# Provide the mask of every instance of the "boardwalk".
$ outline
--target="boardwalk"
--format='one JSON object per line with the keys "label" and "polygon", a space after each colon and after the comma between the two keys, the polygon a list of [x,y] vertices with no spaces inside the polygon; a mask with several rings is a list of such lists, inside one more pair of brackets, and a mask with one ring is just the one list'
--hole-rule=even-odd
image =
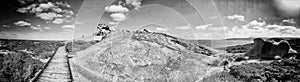
{"label": "boardwalk", "polygon": [[71,80],[70,72],[68,62],[67,55],[65,51],[65,46],[61,47],[59,47],[57,51],[52,60],[51,60],[49,64],[39,77],[38,76],[37,82],[70,82]]}

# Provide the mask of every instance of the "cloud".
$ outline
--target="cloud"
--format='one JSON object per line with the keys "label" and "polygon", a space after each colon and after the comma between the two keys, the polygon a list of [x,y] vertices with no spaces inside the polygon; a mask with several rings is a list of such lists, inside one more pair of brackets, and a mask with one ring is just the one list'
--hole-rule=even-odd
{"label": "cloud", "polygon": [[64,19],[58,18],[59,19],[54,19],[56,20],[52,21],[52,23],[57,24],[62,24],[64,21]]}
{"label": "cloud", "polygon": [[113,13],[109,16],[112,17],[113,20],[118,22],[126,20],[126,15],[125,17],[124,13]]}
{"label": "cloud", "polygon": [[192,28],[189,26],[178,26],[180,27],[175,27],[175,29],[183,30],[187,30]]}
{"label": "cloud", "polygon": [[44,9],[48,9],[54,7],[55,7],[53,3],[51,2],[47,2],[49,3],[43,3],[39,4],[39,8],[40,7]]}
{"label": "cloud", "polygon": [[256,20],[251,21],[248,25],[255,26],[262,26],[266,25],[265,21],[260,22]]}
{"label": "cloud", "polygon": [[229,19],[234,20],[243,21],[244,22],[245,21],[245,17],[241,15],[235,15],[237,14],[230,16],[225,16]]}
{"label": "cloud", "polygon": [[140,8],[142,3],[140,2],[143,0],[126,0],[126,4],[130,6],[132,6],[136,9]]}
{"label": "cloud", "polygon": [[156,30],[161,31],[168,31],[170,29],[164,28],[158,28],[157,26]]}
{"label": "cloud", "polygon": [[[38,17],[44,20],[49,23],[51,22],[55,24],[61,23],[61,19],[65,20],[62,22],[71,22],[75,19],[73,18],[74,12],[70,9],[71,7],[68,3],[58,2],[50,2],[44,3],[44,2],[42,3],[34,3],[30,5],[23,7],[17,9],[16,12],[22,13],[33,14],[37,17]],[[58,20],[53,20],[57,18],[61,18]]]}
{"label": "cloud", "polygon": [[218,17],[216,16],[213,16],[209,18],[213,19],[216,19]]}
{"label": "cloud", "polygon": [[38,30],[42,31],[42,28],[34,27],[35,26],[30,26],[30,28],[34,30]]}
{"label": "cloud", "polygon": [[266,25],[266,22],[264,21],[260,21],[255,20],[251,21],[251,22],[247,24],[242,26],[243,27],[245,28],[249,27],[259,29],[261,28],[258,28]]}
{"label": "cloud", "polygon": [[64,11],[60,8],[52,8],[53,11],[57,13],[62,13]]}
{"label": "cloud", "polygon": [[73,33],[73,30],[71,29],[65,29],[60,33]]}
{"label": "cloud", "polygon": [[113,5],[105,7],[105,11],[109,12],[118,13],[125,13],[129,11],[129,9],[120,5]]}
{"label": "cloud", "polygon": [[56,13],[50,12],[48,13],[42,13],[35,15],[38,17],[39,17],[44,20],[53,20],[54,18],[63,17],[62,15]]}
{"label": "cloud", "polygon": [[31,26],[31,23],[24,21],[20,21],[13,23],[17,26],[23,26],[21,27],[26,26]]}
{"label": "cloud", "polygon": [[284,22],[292,24],[296,24],[295,20],[293,19],[286,19],[281,21]]}
{"label": "cloud", "polygon": [[112,26],[117,25],[120,23],[118,22],[114,22],[110,21],[111,22],[107,22],[109,23],[107,24],[114,25]]}
{"label": "cloud", "polygon": [[227,37],[232,38],[237,38],[256,37],[285,37],[296,36],[300,36],[300,29],[296,28],[298,27],[291,26],[287,26],[275,24],[271,24],[271,25],[265,23],[265,21],[260,22],[256,21],[253,21],[249,23],[248,24],[241,27],[236,26],[230,29],[228,29],[226,33]]}
{"label": "cloud", "polygon": [[50,29],[52,28],[46,27],[43,28],[46,29]]}
{"label": "cloud", "polygon": [[6,28],[10,28],[10,26],[8,25],[2,25],[2,27]]}
{"label": "cloud", "polygon": [[27,9],[25,8],[20,8],[16,10],[18,11],[16,12],[23,13],[27,13]]}
{"label": "cloud", "polygon": [[210,26],[212,26],[212,24],[206,24],[208,25],[204,25],[196,26],[195,29],[200,30],[205,30]]}
{"label": "cloud", "polygon": [[61,27],[63,28],[67,28],[74,29],[76,27],[73,25],[65,25]]}
{"label": "cloud", "polygon": [[129,11],[128,7],[130,8],[139,9],[137,8],[141,7],[141,0],[126,0],[125,3],[125,5],[123,1],[119,1],[118,5],[114,5],[106,6],[105,9],[106,12],[110,12],[111,13],[110,16],[112,19],[113,20],[109,22],[110,25],[114,25],[111,27],[115,27],[120,23],[118,22],[125,21],[127,17],[125,16],[127,15]]}

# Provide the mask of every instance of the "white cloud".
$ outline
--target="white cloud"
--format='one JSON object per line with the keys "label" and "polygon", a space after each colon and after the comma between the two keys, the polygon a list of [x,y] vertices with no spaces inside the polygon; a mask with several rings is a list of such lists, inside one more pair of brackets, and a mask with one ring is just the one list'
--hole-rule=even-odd
{"label": "white cloud", "polygon": [[281,21],[284,22],[294,24],[296,23],[294,19],[286,19]]}
{"label": "white cloud", "polygon": [[126,0],[126,4],[129,5],[134,6],[135,9],[137,9],[141,7],[141,0]]}
{"label": "white cloud", "polygon": [[27,13],[27,9],[25,8],[19,8],[18,7],[17,12],[22,13]]}
{"label": "white cloud", "polygon": [[[48,2],[46,3],[34,3],[28,6],[22,7],[17,9],[17,12],[22,13],[26,13],[33,14],[37,17],[42,18],[40,19],[47,20],[44,22],[49,23],[51,22],[56,24],[58,23],[61,23],[61,19],[65,20],[62,22],[71,22],[75,19],[73,18],[74,12],[70,9],[70,5],[66,3],[60,2]],[[53,20],[57,18],[61,18],[58,20]]]}
{"label": "white cloud", "polygon": [[254,26],[262,26],[266,25],[265,21],[260,22],[256,20],[254,20],[250,22],[249,25]]}
{"label": "white cloud", "polygon": [[64,11],[60,8],[52,8],[53,11],[57,13],[62,13]]}
{"label": "white cloud", "polygon": [[56,13],[51,12],[47,13],[40,13],[35,16],[39,17],[44,20],[53,20],[54,18],[63,17],[62,15]]}
{"label": "white cloud", "polygon": [[187,30],[192,28],[189,26],[178,26],[180,27],[175,27],[175,29],[183,30]]}
{"label": "white cloud", "polygon": [[31,23],[24,21],[20,21],[13,23],[17,26],[23,26],[21,27],[26,26],[31,26]]}
{"label": "white cloud", "polygon": [[59,19],[54,19],[56,20],[52,21],[52,23],[57,24],[62,24],[64,21],[64,19],[63,19],[57,18]]}
{"label": "white cloud", "polygon": [[46,27],[43,28],[46,29],[50,29],[52,28]]}
{"label": "white cloud", "polygon": [[114,22],[110,21],[109,23],[108,21],[108,24],[113,25],[118,25],[120,23],[118,22]]}
{"label": "white cloud", "polygon": [[42,31],[42,28],[38,28],[38,27],[31,26],[30,28],[34,30],[38,30]]}
{"label": "white cloud", "polygon": [[44,11],[42,8],[38,7],[37,8],[33,8],[28,12],[33,13],[40,13]]}
{"label": "white cloud", "polygon": [[67,28],[74,29],[76,27],[73,25],[65,25],[61,27],[63,28]]}
{"label": "white cloud", "polygon": [[206,24],[208,25],[204,25],[196,26],[195,29],[200,30],[205,30],[210,26],[212,26],[212,24]]}
{"label": "white cloud", "polygon": [[225,16],[229,19],[232,19],[233,21],[233,19],[241,21],[245,21],[245,17],[241,15],[235,15],[237,14],[230,16]]}
{"label": "white cloud", "polygon": [[256,37],[281,37],[296,36],[300,36],[300,29],[297,28],[293,26],[286,26],[274,24],[270,25],[268,25],[263,21],[261,22],[253,21],[248,24],[244,26],[240,27],[236,26],[232,28],[227,30],[226,35],[229,35],[226,37],[233,38],[237,38]]}
{"label": "white cloud", "polygon": [[48,9],[55,6],[53,4],[52,2],[47,2],[49,3],[45,3],[39,4],[39,8],[40,7],[44,9]]}
{"label": "white cloud", "polygon": [[8,25],[2,25],[2,27],[6,28],[10,28],[10,26]]}
{"label": "white cloud", "polygon": [[252,21],[251,22],[247,24],[242,26],[242,27],[246,27],[244,28],[249,27],[260,29],[258,28],[266,25],[266,22],[264,21],[260,21],[254,20]]}
{"label": "white cloud", "polygon": [[118,13],[125,13],[129,11],[129,9],[120,5],[113,5],[105,7],[105,11],[109,12]]}
{"label": "white cloud", "polygon": [[126,15],[125,17],[124,13],[113,13],[109,16],[112,17],[113,20],[118,22],[126,20]]}
{"label": "white cloud", "polygon": [[158,28],[157,26],[156,30],[161,31],[168,31],[170,29],[164,28]]}
{"label": "white cloud", "polygon": [[218,17],[216,16],[213,16],[209,18],[213,19],[216,19]]}

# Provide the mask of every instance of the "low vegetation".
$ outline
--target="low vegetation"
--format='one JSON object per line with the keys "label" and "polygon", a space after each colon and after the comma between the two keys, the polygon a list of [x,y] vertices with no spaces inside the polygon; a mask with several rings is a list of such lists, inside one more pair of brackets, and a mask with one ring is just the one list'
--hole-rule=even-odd
{"label": "low vegetation", "polygon": [[60,41],[48,41],[28,40],[17,40],[5,39],[1,39],[0,42],[0,64],[1,62],[0,69],[0,82],[21,82],[26,81],[33,77],[36,72],[43,68],[45,62],[41,62],[40,60],[42,59],[46,59],[50,58],[58,47],[63,45],[64,44]]}
{"label": "low vegetation", "polygon": [[99,41],[88,41],[76,40],[78,41],[74,41],[66,44],[66,51],[70,53],[80,51],[85,49],[97,43]]}
{"label": "low vegetation", "polygon": [[245,53],[254,47],[254,44],[253,43],[249,43],[251,44],[239,45],[226,47],[226,51],[229,53]]}

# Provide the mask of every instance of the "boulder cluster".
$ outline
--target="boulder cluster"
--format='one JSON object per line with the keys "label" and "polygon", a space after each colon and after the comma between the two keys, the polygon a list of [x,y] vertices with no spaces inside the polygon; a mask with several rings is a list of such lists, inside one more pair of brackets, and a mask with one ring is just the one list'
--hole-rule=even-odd
{"label": "boulder cluster", "polygon": [[111,29],[108,25],[104,24],[98,24],[97,28],[98,32],[94,35],[98,36],[102,36],[106,35],[112,31]]}
{"label": "boulder cluster", "polygon": [[246,53],[246,56],[250,56],[248,57],[253,58],[270,59],[276,59],[287,58],[294,57],[298,56],[298,52],[291,47],[289,42],[288,41],[281,38],[272,38],[265,40],[264,40],[260,38],[256,38],[255,40],[254,38],[254,47]]}

